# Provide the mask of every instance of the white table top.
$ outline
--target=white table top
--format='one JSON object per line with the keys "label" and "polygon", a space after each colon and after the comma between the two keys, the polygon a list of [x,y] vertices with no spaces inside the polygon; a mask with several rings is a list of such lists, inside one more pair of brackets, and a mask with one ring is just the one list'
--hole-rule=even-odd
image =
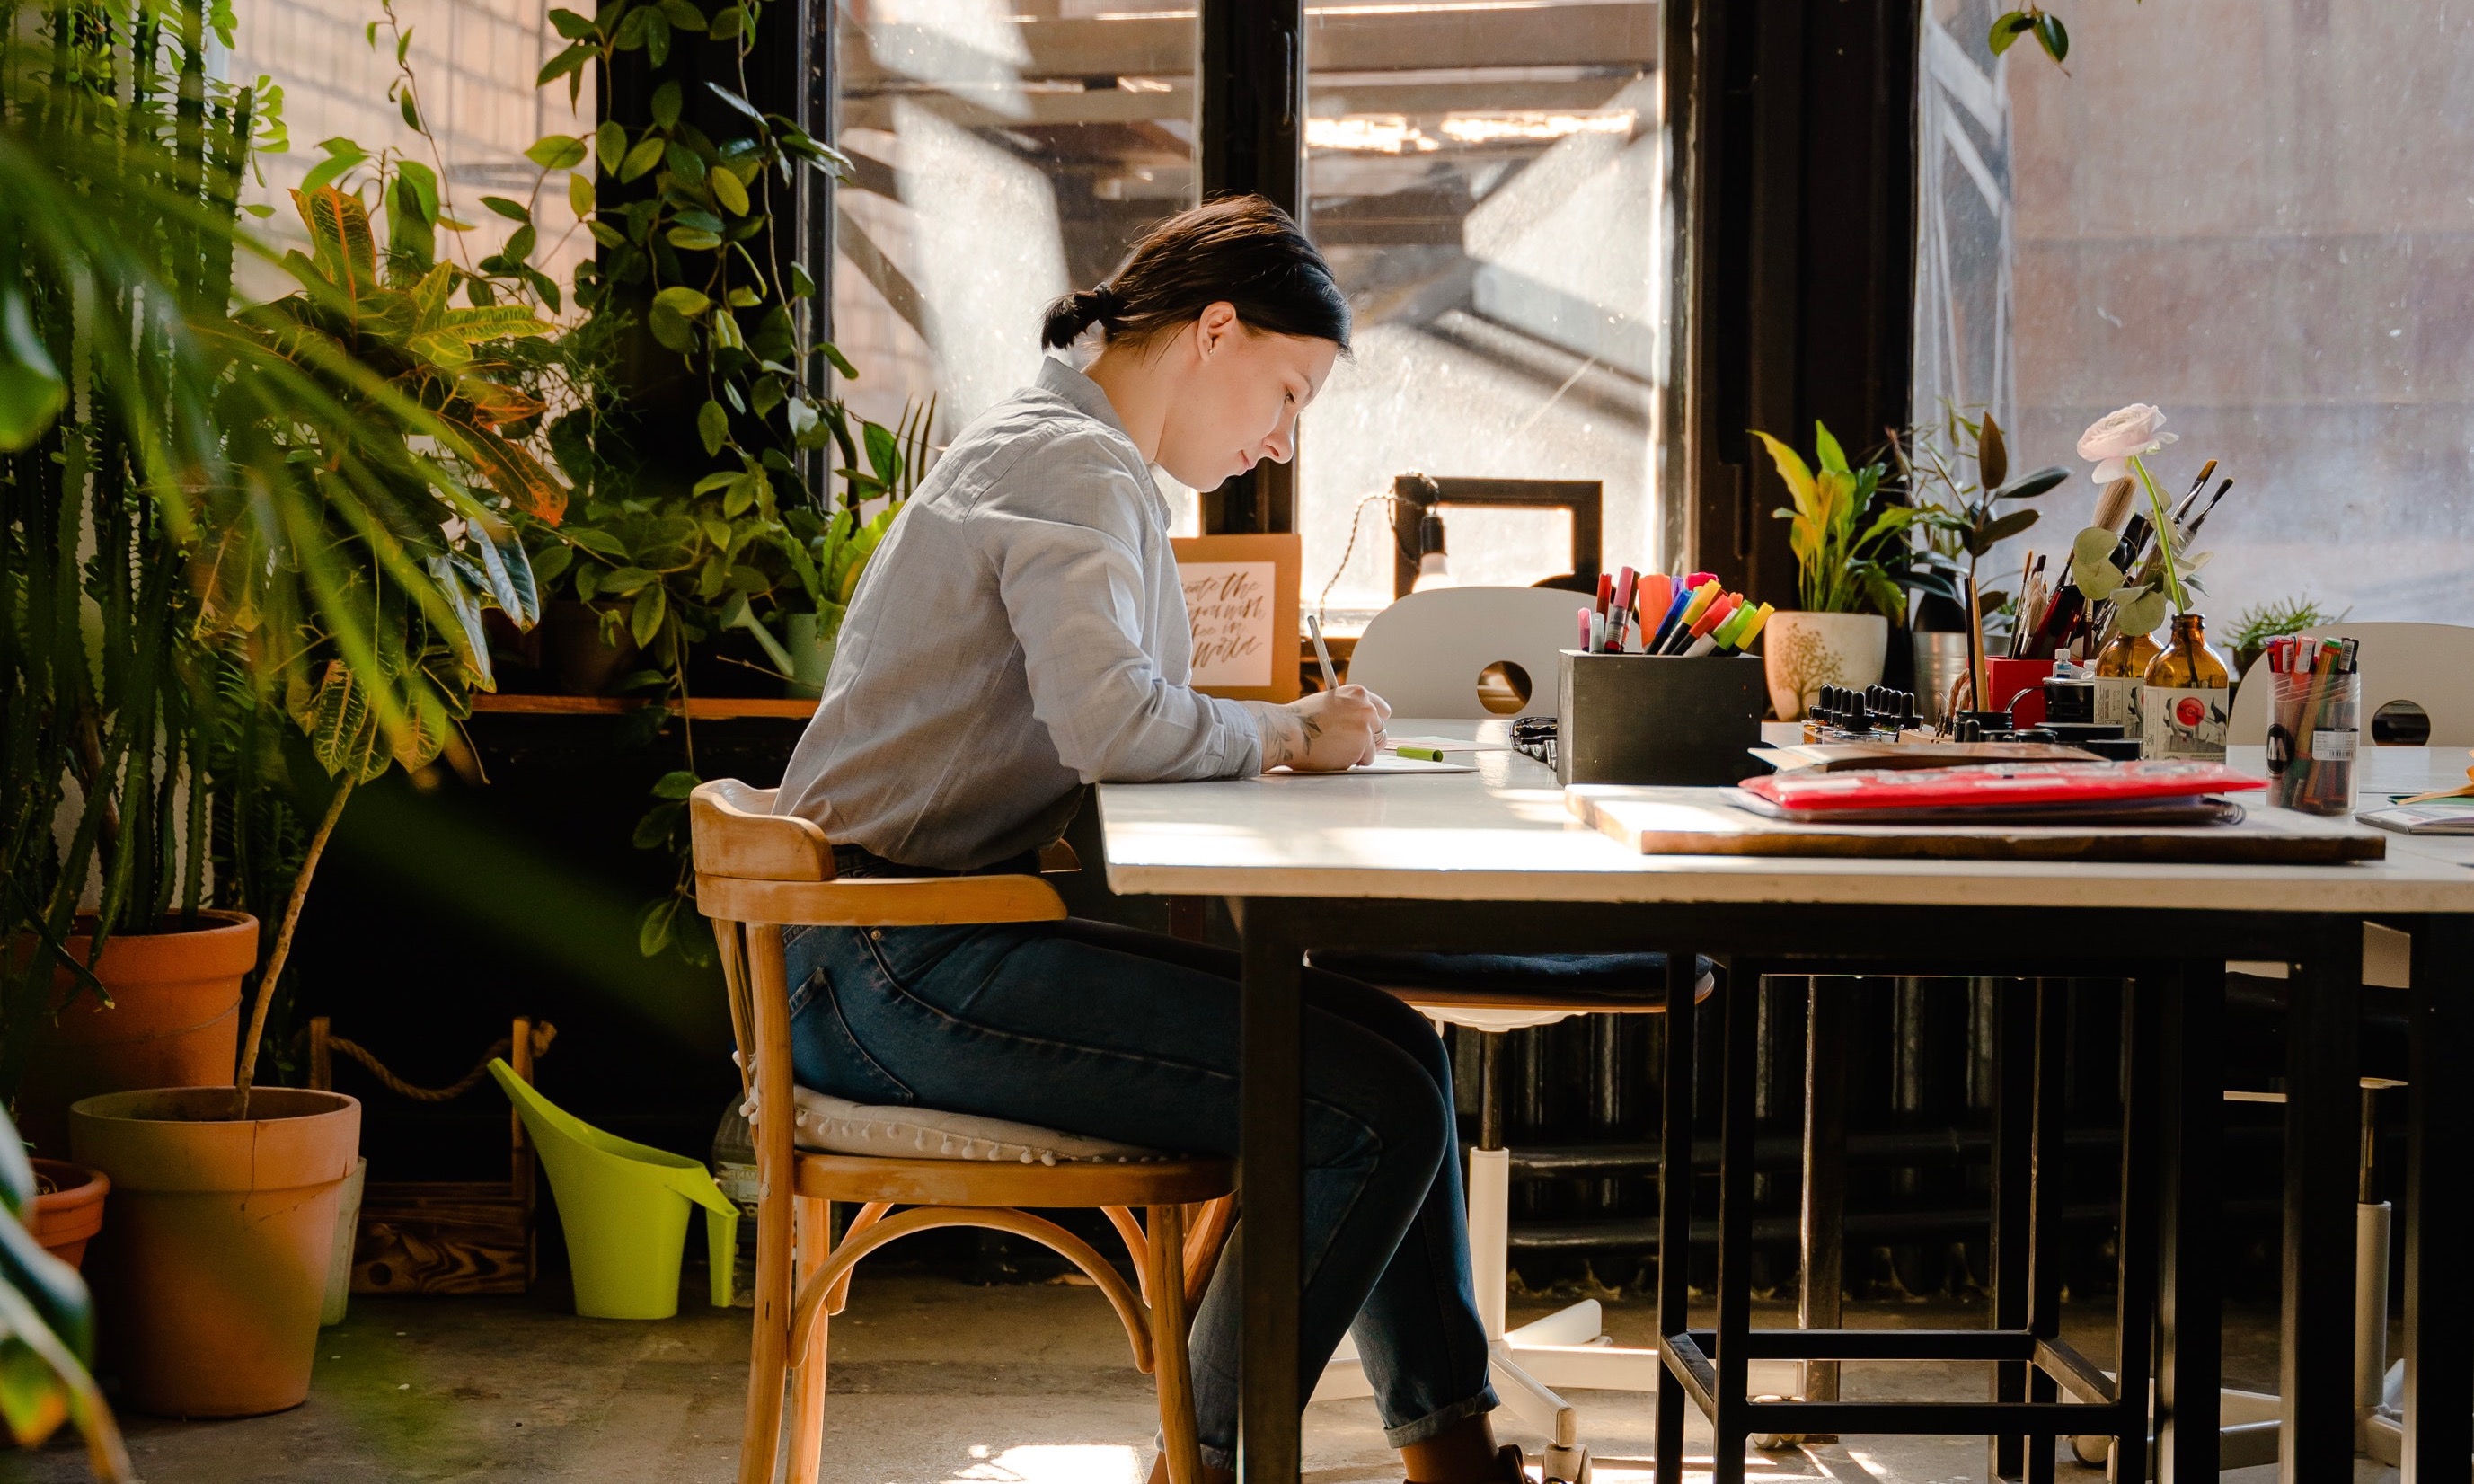
{"label": "white table top", "polygon": [[[2167,907],[2187,909],[2412,912],[2474,911],[2474,849],[2388,834],[2388,860],[2335,866],[2227,865],[1647,856],[1632,853],[1570,816],[1550,770],[1515,752],[1469,754],[1475,773],[1290,777],[1161,785],[1104,784],[1098,790],[1110,888],[1122,893],[1672,903],[1757,902],[2034,907]],[[2462,778],[2464,763],[2456,752],[2375,748],[2365,784],[2394,791]],[[1506,723],[1394,719],[1394,734],[1504,739]],[[2235,765],[2265,768],[2259,748],[2236,749]]]}

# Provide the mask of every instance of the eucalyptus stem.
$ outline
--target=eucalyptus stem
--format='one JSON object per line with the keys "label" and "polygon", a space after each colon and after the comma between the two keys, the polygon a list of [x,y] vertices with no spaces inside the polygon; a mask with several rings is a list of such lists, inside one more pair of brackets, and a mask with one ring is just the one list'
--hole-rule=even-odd
{"label": "eucalyptus stem", "polygon": [[2169,511],[2141,456],[2132,455],[2127,462],[2136,473],[2149,499],[2168,594],[2177,614],[2188,612],[2187,593],[2178,574],[2174,546],[2177,535]]}
{"label": "eucalyptus stem", "polygon": [[277,985],[287,961],[293,937],[316,867],[356,782],[355,774],[348,771],[339,779],[337,789],[309,843],[285,908],[271,958],[258,985],[250,1022],[242,1043],[236,1076],[231,1116],[236,1120],[246,1120],[258,1052]]}

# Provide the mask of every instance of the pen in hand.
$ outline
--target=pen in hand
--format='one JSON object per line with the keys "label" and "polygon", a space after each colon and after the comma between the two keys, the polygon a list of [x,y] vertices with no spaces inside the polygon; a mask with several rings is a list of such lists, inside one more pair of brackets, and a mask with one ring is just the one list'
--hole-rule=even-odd
{"label": "pen in hand", "polygon": [[1319,664],[1323,687],[1326,692],[1336,691],[1339,685],[1334,668],[1321,627],[1318,616],[1309,614],[1307,618],[1310,634]]}

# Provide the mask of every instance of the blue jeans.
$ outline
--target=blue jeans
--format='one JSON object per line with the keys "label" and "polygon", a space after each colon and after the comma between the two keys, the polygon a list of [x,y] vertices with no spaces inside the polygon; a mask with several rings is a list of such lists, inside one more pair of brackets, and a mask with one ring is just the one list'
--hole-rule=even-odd
{"label": "blue jeans", "polygon": [[[1234,953],[1079,918],[1053,923],[873,930],[807,928],[785,931],[796,1078],[801,1084],[865,1104],[916,1106],[1007,1119],[1178,1152],[1234,1156],[1239,1148],[1239,960]],[[1309,970],[1304,973],[1304,1265],[1299,1363],[1301,1395],[1309,1394],[1344,1332],[1352,1331],[1392,1446],[1419,1443],[1496,1404],[1471,1283],[1448,1058],[1439,1038],[1417,1011],[1356,981]],[[1233,1237],[1195,1318],[1192,1350],[1200,1437],[1206,1463],[1233,1468],[1238,1400],[1240,1242]]]}

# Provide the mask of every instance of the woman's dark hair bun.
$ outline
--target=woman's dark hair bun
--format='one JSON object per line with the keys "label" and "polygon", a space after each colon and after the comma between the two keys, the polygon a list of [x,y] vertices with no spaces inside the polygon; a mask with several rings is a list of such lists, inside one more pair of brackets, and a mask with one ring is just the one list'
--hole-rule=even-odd
{"label": "woman's dark hair bun", "polygon": [[1096,323],[1112,344],[1122,336],[1141,340],[1195,320],[1213,303],[1232,304],[1241,322],[1256,331],[1333,341],[1345,353],[1349,346],[1351,311],[1325,259],[1288,214],[1259,194],[1215,200],[1159,223],[1144,234],[1108,282],[1057,298],[1045,310],[1041,342],[1048,348],[1064,348]]}
{"label": "woman's dark hair bun", "polygon": [[1045,348],[1062,348],[1068,346],[1089,327],[1099,323],[1104,329],[1113,328],[1110,323],[1122,310],[1111,287],[1104,284],[1093,289],[1074,291],[1052,302],[1045,311],[1042,341]]}

